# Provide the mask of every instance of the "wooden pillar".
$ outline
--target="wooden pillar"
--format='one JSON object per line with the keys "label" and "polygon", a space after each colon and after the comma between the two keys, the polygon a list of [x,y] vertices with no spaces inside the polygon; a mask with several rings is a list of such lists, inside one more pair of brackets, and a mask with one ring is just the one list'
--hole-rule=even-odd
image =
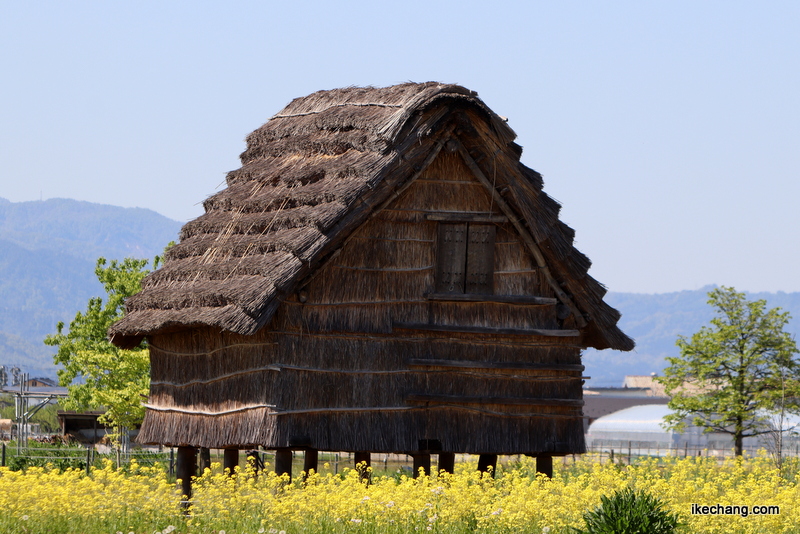
{"label": "wooden pillar", "polygon": [[239,449],[232,448],[224,449],[223,469],[230,477],[235,473],[235,469],[239,464]]}
{"label": "wooden pillar", "polygon": [[[371,456],[370,452],[354,452],[354,463],[356,468],[359,472],[362,480],[369,478],[369,473],[367,469],[371,466]],[[366,464],[365,466],[360,464]]]}
{"label": "wooden pillar", "polygon": [[275,473],[280,476],[286,474],[288,474],[291,480],[292,462],[292,450],[288,448],[277,448],[275,454]]}
{"label": "wooden pillar", "polygon": [[248,467],[252,466],[255,474],[257,474],[262,466],[261,458],[260,458],[258,450],[247,450],[246,453],[246,459]]}
{"label": "wooden pillar", "polygon": [[354,452],[354,461],[356,468],[361,462],[366,463],[366,466],[369,467],[371,466],[371,454],[368,452]]}
{"label": "wooden pillar", "polygon": [[318,449],[307,448],[309,449],[305,449],[304,456],[304,463],[303,470],[307,477],[311,471],[318,472]]}
{"label": "wooden pillar", "polygon": [[479,471],[485,473],[491,472],[493,478],[495,473],[497,462],[497,455],[491,454],[482,454],[479,456],[478,469]]}
{"label": "wooden pillar", "polygon": [[202,476],[207,468],[210,469],[211,465],[210,453],[210,449],[203,447],[199,447],[199,474]]}
{"label": "wooden pillar", "polygon": [[418,477],[420,469],[421,467],[424,471],[425,476],[430,474],[431,460],[431,455],[428,453],[415,453],[411,455],[413,459],[413,468],[414,478]]}
{"label": "wooden pillar", "polygon": [[438,470],[440,471],[444,470],[446,472],[451,474],[454,473],[455,453],[451,452],[440,452],[438,455]]}
{"label": "wooden pillar", "polygon": [[196,464],[197,449],[194,447],[178,446],[176,476],[181,482],[181,488],[182,494],[187,501],[192,497],[192,482],[191,478],[196,475],[197,463]]}
{"label": "wooden pillar", "polygon": [[536,469],[537,473],[545,474],[548,478],[552,478],[553,472],[553,461],[551,455],[536,455]]}

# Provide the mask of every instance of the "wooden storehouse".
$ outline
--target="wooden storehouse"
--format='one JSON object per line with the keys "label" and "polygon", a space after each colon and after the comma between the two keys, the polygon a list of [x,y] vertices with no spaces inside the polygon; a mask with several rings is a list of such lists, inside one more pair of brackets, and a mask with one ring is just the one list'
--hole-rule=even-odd
{"label": "wooden storehouse", "polygon": [[573,230],[558,220],[559,204],[542,192],[542,176],[520,163],[521,149],[505,120],[490,110],[473,92],[453,84],[409,83],[385,88],[348,88],[319,92],[295,100],[248,137],[241,168],[227,174],[227,188],[205,200],[205,214],[183,226],[180,242],[168,251],[165,264],[145,279],[142,292],[128,299],[126,316],[110,329],[111,340],[120,347],[134,347],[146,338],[151,354],[151,390],[139,441],[187,448],[276,448],[280,456],[293,449],[351,451],[364,460],[371,451],[407,453],[423,459],[433,451],[446,469],[454,453],[530,454],[542,457],[584,452],[581,350],[587,347],[631,350],[635,343],[617,328],[619,313],[602,301],[605,289],[587,273],[591,261],[573,247]]}

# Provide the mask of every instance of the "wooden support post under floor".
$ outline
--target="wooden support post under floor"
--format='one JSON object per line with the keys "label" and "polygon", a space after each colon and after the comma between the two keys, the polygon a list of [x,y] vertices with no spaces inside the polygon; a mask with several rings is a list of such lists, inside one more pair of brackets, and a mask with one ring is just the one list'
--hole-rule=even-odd
{"label": "wooden support post under floor", "polygon": [[200,447],[199,450],[198,464],[199,474],[202,475],[205,471],[205,469],[210,469],[211,465],[210,453],[210,449],[204,447]]}
{"label": "wooden support post under floor", "polygon": [[178,446],[177,457],[176,476],[180,481],[182,494],[187,502],[191,498],[192,494],[192,477],[196,476],[197,466],[197,449],[194,447]]}
{"label": "wooden support post under floor", "polygon": [[318,449],[306,448],[304,454],[304,462],[303,471],[305,472],[305,476],[309,475],[311,471],[318,472]]}
{"label": "wooden support post under floor", "polygon": [[247,466],[252,468],[256,474],[264,467],[258,450],[249,450],[246,452]]}
{"label": "wooden support post under floor", "polygon": [[231,476],[235,473],[235,469],[239,464],[239,449],[230,448],[224,449],[223,468],[224,472]]}
{"label": "wooden support post under floor", "polygon": [[491,473],[493,478],[496,470],[498,456],[494,454],[482,454],[479,456],[478,467],[478,471],[485,473]]}
{"label": "wooden support post under floor", "polygon": [[362,480],[369,478],[369,472],[366,468],[371,467],[371,452],[354,452],[354,464],[356,468],[359,472]]}
{"label": "wooden support post under floor", "polygon": [[445,470],[444,471],[451,474],[454,473],[455,453],[451,452],[440,452],[438,455],[438,465],[437,467],[439,471]]}
{"label": "wooden support post under floor", "polygon": [[420,475],[420,468],[424,469],[424,475],[430,475],[431,457],[430,453],[415,453],[411,455],[413,459],[413,473],[414,479]]}
{"label": "wooden support post under floor", "polygon": [[292,450],[289,448],[278,448],[275,452],[275,473],[279,476],[286,474],[288,474],[291,480],[292,462]]}
{"label": "wooden support post under floor", "polygon": [[541,473],[545,474],[548,478],[552,478],[553,472],[553,461],[551,455],[536,455],[536,469],[537,473]]}

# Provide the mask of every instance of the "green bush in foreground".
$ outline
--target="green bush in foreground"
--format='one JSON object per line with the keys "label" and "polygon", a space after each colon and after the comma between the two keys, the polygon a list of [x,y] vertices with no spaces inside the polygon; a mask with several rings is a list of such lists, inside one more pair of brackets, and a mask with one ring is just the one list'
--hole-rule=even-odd
{"label": "green bush in foreground", "polygon": [[663,502],[644,491],[635,491],[630,488],[615,492],[611,497],[601,496],[601,506],[583,515],[587,530],[573,529],[576,534],[672,534],[677,532],[681,524],[677,515],[665,509]]}

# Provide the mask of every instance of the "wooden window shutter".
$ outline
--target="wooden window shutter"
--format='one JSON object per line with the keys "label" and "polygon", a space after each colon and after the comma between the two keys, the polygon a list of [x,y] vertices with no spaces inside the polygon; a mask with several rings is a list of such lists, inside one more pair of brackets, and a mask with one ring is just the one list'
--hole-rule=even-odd
{"label": "wooden window shutter", "polygon": [[494,254],[495,236],[496,230],[495,225],[475,224],[468,224],[468,237],[466,265],[466,294],[493,294]]}
{"label": "wooden window shutter", "polygon": [[436,293],[465,293],[465,275],[467,244],[467,223],[459,224],[439,224],[438,231],[438,261],[436,277]]}

